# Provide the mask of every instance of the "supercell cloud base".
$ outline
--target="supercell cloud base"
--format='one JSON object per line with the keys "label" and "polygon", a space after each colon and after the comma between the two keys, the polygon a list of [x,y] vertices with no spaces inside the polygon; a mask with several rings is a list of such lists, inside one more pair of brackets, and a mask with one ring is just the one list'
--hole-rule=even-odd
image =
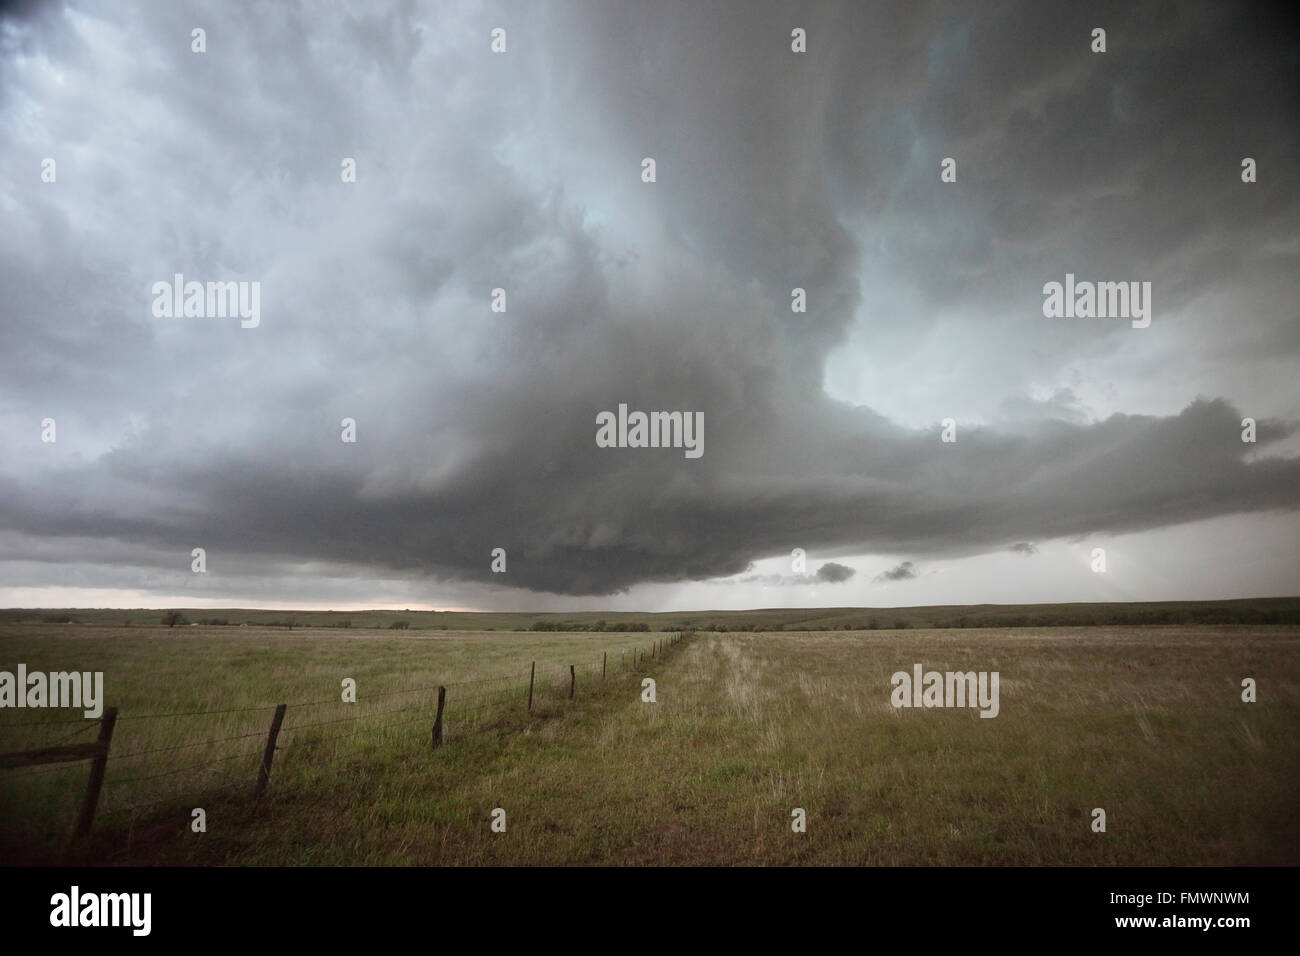
{"label": "supercell cloud base", "polygon": [[[1251,597],[1300,591],[1300,363],[1296,47],[1251,6],[1013,3],[991,7],[834,4],[341,4],[337,6],[49,3],[12,4],[0,17],[0,606],[209,606],[667,609]],[[598,416],[626,409],[679,414],[656,447],[599,440]],[[1044,298],[1067,277],[1133,318]],[[1099,546],[1109,555],[1104,576],[1090,567]]]}

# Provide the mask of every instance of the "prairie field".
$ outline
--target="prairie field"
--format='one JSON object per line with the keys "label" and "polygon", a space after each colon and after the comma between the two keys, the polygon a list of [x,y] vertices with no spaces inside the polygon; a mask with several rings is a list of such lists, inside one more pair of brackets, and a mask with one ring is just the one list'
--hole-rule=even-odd
{"label": "prairie field", "polygon": [[[92,835],[79,843],[68,842],[89,772],[85,761],[0,770],[0,858],[15,863],[278,865],[1243,865],[1300,863],[1300,630],[1288,625],[1214,625],[838,630],[664,634],[240,627],[152,627],[16,623],[0,625],[0,671],[103,671],[106,703],[120,708]],[[993,720],[970,708],[894,708],[890,675],[919,664],[926,670],[999,672],[1000,710]],[[72,709],[0,709],[0,753],[94,739],[99,724]],[[253,794],[269,726],[277,703],[287,706],[266,793]],[[430,747],[438,687],[446,687],[442,747]],[[1244,678],[1256,680],[1258,701],[1242,702]],[[356,681],[356,703],[341,701],[343,679]],[[1105,809],[1106,832],[1093,832],[1093,809]],[[794,809],[805,811],[806,833],[791,829]],[[643,701],[643,679],[654,679],[655,703]],[[206,832],[192,831],[195,808],[204,810]],[[496,809],[504,810],[505,833],[491,828]],[[533,710],[526,710],[534,661]]]}

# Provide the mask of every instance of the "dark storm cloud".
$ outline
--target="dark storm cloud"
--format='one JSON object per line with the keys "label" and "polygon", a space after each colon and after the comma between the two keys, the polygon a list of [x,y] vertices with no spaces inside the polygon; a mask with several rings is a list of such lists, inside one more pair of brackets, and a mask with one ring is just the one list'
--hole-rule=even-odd
{"label": "dark storm cloud", "polygon": [[39,13],[51,13],[60,5],[47,0],[0,0],[0,21],[9,20],[14,21],[31,19]]}
{"label": "dark storm cloud", "polygon": [[1038,550],[1036,546],[1029,542],[1019,542],[1010,546],[1008,550],[1014,553],[1018,553],[1030,556],[1037,554]]}
{"label": "dark storm cloud", "polygon": [[816,576],[817,580],[832,583],[839,583],[847,580],[856,574],[856,569],[845,565],[829,561],[818,569]]}
{"label": "dark storm cloud", "polygon": [[[1091,12],[1034,3],[983,8],[822,6],[621,3],[481,10],[359,5],[325,17],[299,7],[166,6],[119,17],[88,7],[56,23],[35,21],[13,42],[58,54],[55,74],[13,61],[0,66],[0,144],[12,164],[0,261],[0,421],[8,454],[0,468],[0,528],[86,561],[85,541],[108,541],[102,564],[168,568],[202,545],[214,567],[275,568],[279,561],[579,595],[743,573],[752,561],[798,548],[940,556],[1005,550],[1006,542],[1135,530],[1300,505],[1300,462],[1269,453],[1297,430],[1290,409],[1239,409],[1229,397],[1189,400],[1179,414],[1087,417],[1068,388],[1044,402],[1020,401],[1001,427],[961,427],[953,445],[822,392],[825,359],[859,320],[881,340],[876,365],[890,363],[895,335],[933,335],[928,305],[968,301],[975,331],[1006,357],[955,380],[970,391],[1109,341],[1114,354],[1160,342],[1152,366],[1190,340],[1159,311],[1243,275],[1260,280],[1256,310],[1194,331],[1198,348],[1294,359],[1295,201],[1282,170],[1294,167],[1293,52],[1247,17],[1215,6]],[[1040,285],[1067,272],[1160,280],[1152,329],[1043,320]],[[262,324],[151,317],[149,287],[175,274],[262,282]],[[618,408],[703,411],[705,451],[596,448],[596,414]],[[922,288],[926,307],[904,316],[875,311],[881,275]],[[1239,154],[1257,156],[1270,175],[1251,188],[1237,180]],[[1088,53],[1088,28],[1105,19],[1112,52]],[[938,183],[938,160],[958,156],[960,191]],[[488,30],[508,27],[509,53],[487,53]],[[789,53],[793,25],[809,29],[809,54]],[[1260,419],[1258,445],[1239,441],[1244,415]],[[38,181],[43,156],[59,158],[58,184]],[[207,27],[209,53],[189,52],[192,26]],[[339,183],[340,159],[358,158],[358,183]],[[36,422],[58,420],[58,444],[42,445]],[[790,312],[791,287],[808,289],[808,313]],[[658,183],[640,182],[641,157],[657,158]],[[341,418],[357,420],[357,444],[339,441]],[[507,289],[507,313],[488,310],[492,288]],[[830,562],[813,577],[830,582],[852,569]],[[494,547],[508,550],[507,574],[489,570]],[[914,576],[907,561],[885,579]]]}
{"label": "dark storm cloud", "polygon": [[829,583],[834,584],[845,582],[857,574],[855,568],[835,562],[828,562],[819,567],[815,574],[804,573],[752,575],[732,580],[728,584],[751,585],[760,585],[764,587],[806,587]]}
{"label": "dark storm cloud", "polygon": [[907,580],[917,577],[917,572],[912,561],[904,561],[895,567],[887,570],[878,575],[875,580],[878,581],[889,582]]}

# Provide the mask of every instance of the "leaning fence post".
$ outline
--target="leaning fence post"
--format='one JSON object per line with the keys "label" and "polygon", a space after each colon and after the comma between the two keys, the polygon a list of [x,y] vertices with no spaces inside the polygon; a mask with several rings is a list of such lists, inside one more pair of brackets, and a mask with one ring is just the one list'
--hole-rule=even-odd
{"label": "leaning fence post", "polygon": [[606,679],[607,663],[607,651],[602,653],[602,681]]}
{"label": "leaning fence post", "polygon": [[438,691],[438,696],[437,711],[432,731],[432,748],[436,748],[442,745],[443,715],[445,703],[446,691],[445,686],[439,686]]}
{"label": "leaning fence post", "polygon": [[528,711],[532,711],[534,688],[534,683],[536,662],[533,660],[530,670],[530,677],[528,703]]}
{"label": "leaning fence post", "polygon": [[82,837],[89,833],[92,825],[105,773],[110,744],[118,712],[117,707],[107,707],[102,717],[97,742],[102,748],[93,759],[87,786],[80,809],[74,833],[75,837]]}
{"label": "leaning fence post", "polygon": [[276,709],[268,735],[267,742],[259,772],[256,790],[256,796],[262,795],[269,780],[272,762],[278,736],[286,710],[287,704],[278,704]]}
{"label": "leaning fence post", "polygon": [[571,664],[570,669],[571,683],[569,697],[570,701],[574,699],[576,683],[575,666]]}

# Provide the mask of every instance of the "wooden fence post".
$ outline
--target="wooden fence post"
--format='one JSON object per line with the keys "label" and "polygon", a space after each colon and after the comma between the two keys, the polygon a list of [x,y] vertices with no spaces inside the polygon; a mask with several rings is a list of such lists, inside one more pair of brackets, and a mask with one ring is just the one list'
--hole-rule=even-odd
{"label": "wooden fence post", "polygon": [[432,748],[437,749],[442,743],[443,721],[443,716],[446,694],[446,690],[445,686],[439,686],[438,693],[437,711],[432,731]]}
{"label": "wooden fence post", "polygon": [[264,792],[269,780],[272,762],[278,736],[286,710],[287,704],[278,704],[276,709],[268,735],[267,742],[259,772],[255,795],[260,797]]}
{"label": "wooden fence post", "polygon": [[533,703],[534,683],[536,662],[533,661],[530,670],[530,678],[528,702],[528,711],[531,712]]}
{"label": "wooden fence post", "polygon": [[571,664],[570,667],[571,682],[569,699],[573,700],[575,695],[576,681],[575,666]]}
{"label": "wooden fence post", "polygon": [[101,719],[100,728],[97,742],[101,749],[93,759],[87,786],[80,809],[74,835],[79,838],[89,833],[92,825],[105,773],[109,749],[118,713],[117,707],[107,707]]}
{"label": "wooden fence post", "polygon": [[607,652],[602,652],[602,681],[605,680],[607,671]]}

